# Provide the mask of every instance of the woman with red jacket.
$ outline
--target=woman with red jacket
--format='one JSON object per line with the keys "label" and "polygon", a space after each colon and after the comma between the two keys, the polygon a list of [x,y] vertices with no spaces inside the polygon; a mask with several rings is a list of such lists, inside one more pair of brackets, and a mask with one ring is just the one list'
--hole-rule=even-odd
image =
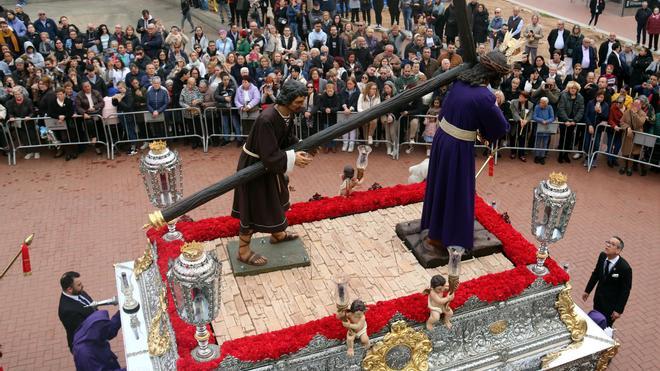
{"label": "woman with red jacket", "polygon": [[657,6],[653,11],[653,13],[648,19],[646,25],[646,29],[649,35],[649,41],[648,48],[651,49],[653,44],[653,50],[656,51],[658,50],[658,41],[660,33],[660,10]]}

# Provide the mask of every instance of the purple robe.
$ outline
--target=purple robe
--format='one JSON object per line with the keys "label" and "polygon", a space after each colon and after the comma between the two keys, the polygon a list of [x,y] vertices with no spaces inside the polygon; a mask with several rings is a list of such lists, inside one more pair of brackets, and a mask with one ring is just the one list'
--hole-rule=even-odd
{"label": "purple robe", "polygon": [[[446,246],[457,245],[469,250],[473,248],[475,188],[475,173],[474,142],[456,139],[439,128],[434,136],[430,157],[426,189],[420,228],[429,230],[429,238],[440,241]],[[449,123],[458,128],[473,131],[478,129],[484,138],[493,141],[502,137],[509,129],[508,122],[495,102],[495,96],[485,87],[474,87],[458,80],[452,86],[443,102],[440,119],[445,118]]]}
{"label": "purple robe", "polygon": [[77,370],[94,371],[100,371],[123,370],[117,361],[117,357],[111,350],[109,341],[115,337],[121,327],[121,322],[119,310],[110,320],[108,311],[104,310],[98,310],[88,316],[75,333],[73,341],[73,348],[74,362]]}

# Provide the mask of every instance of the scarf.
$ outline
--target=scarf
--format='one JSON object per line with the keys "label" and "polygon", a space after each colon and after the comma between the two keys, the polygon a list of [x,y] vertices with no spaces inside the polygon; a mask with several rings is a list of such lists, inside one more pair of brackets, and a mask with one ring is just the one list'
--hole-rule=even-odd
{"label": "scarf", "polygon": [[18,53],[20,51],[20,47],[15,33],[10,30],[9,30],[8,34],[3,33],[5,32],[0,32],[0,44],[9,44],[7,40],[8,37],[13,47],[12,50]]}

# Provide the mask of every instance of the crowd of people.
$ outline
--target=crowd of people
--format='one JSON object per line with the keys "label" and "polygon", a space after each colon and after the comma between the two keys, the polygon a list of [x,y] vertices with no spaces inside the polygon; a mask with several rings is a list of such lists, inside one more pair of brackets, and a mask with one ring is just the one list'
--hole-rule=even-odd
{"label": "crowd of people", "polygon": [[[513,73],[492,89],[502,109],[513,124],[505,143],[515,148],[510,157],[526,161],[526,149],[534,148],[534,162],[545,164],[553,123],[559,121],[559,163],[578,159],[593,139],[600,144],[602,130],[594,130],[598,124],[605,122],[608,151],[644,160],[645,153],[632,139],[632,131],[660,132],[657,117],[660,64],[646,46],[621,43],[613,33],[598,46],[576,25],[569,30],[560,19],[553,30],[544,30],[536,13],[524,20],[517,6],[507,18],[498,7],[490,14],[485,5],[474,0],[467,3],[475,45],[460,44],[454,4],[441,0],[387,2],[393,24],[383,29],[379,11],[372,24],[370,13],[353,13],[354,1],[313,1],[308,12],[306,0],[279,0],[270,2],[215,2],[222,24],[217,35],[207,35],[201,26],[195,27],[190,16],[191,7],[209,7],[207,2],[181,0],[182,25],[167,27],[146,9],[134,25],[88,25],[82,30],[62,15],[56,22],[40,10],[34,20],[20,7],[0,12],[0,72],[5,89],[0,90],[0,113],[8,119],[48,116],[64,125],[80,125],[93,143],[103,134],[95,117],[120,112],[120,133],[132,144],[126,150],[130,156],[137,153],[140,140],[150,138],[144,129],[150,114],[155,120],[170,108],[194,109],[217,108],[209,132],[224,134],[211,139],[214,146],[243,142],[246,117],[275,101],[280,85],[291,78],[307,85],[305,112],[295,121],[307,135],[341,122],[352,113],[366,110],[462,63],[463,49],[474,47],[480,56],[503,43],[506,33],[525,40],[526,60],[513,66]],[[416,143],[433,141],[446,88],[414,100],[344,136],[338,144],[328,143],[324,151],[354,151],[356,141],[386,142],[388,156],[398,157],[396,142],[406,143],[404,150],[410,154]],[[45,134],[42,121],[26,122],[23,141]],[[637,163],[608,158],[607,165],[620,167],[621,173],[631,175]],[[74,159],[80,150],[78,146],[60,146],[54,156]],[[201,130],[192,119],[166,125],[191,125],[191,132]],[[56,131],[57,141],[73,140]],[[121,114],[146,111],[148,116]],[[403,15],[404,27],[400,27],[398,9]],[[543,58],[546,42],[550,58]],[[25,158],[40,157],[33,150]],[[368,6],[381,7],[377,0]]]}

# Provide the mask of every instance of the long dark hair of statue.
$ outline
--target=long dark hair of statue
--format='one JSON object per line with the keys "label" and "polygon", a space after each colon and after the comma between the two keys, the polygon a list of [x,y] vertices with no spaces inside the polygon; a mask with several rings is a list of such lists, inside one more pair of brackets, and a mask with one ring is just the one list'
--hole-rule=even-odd
{"label": "long dark hair of statue", "polygon": [[504,54],[498,51],[492,51],[481,57],[480,62],[470,69],[460,74],[457,79],[466,83],[472,86],[479,86],[485,84],[489,84],[493,87],[499,87],[503,77],[509,72],[509,68],[506,57]]}

